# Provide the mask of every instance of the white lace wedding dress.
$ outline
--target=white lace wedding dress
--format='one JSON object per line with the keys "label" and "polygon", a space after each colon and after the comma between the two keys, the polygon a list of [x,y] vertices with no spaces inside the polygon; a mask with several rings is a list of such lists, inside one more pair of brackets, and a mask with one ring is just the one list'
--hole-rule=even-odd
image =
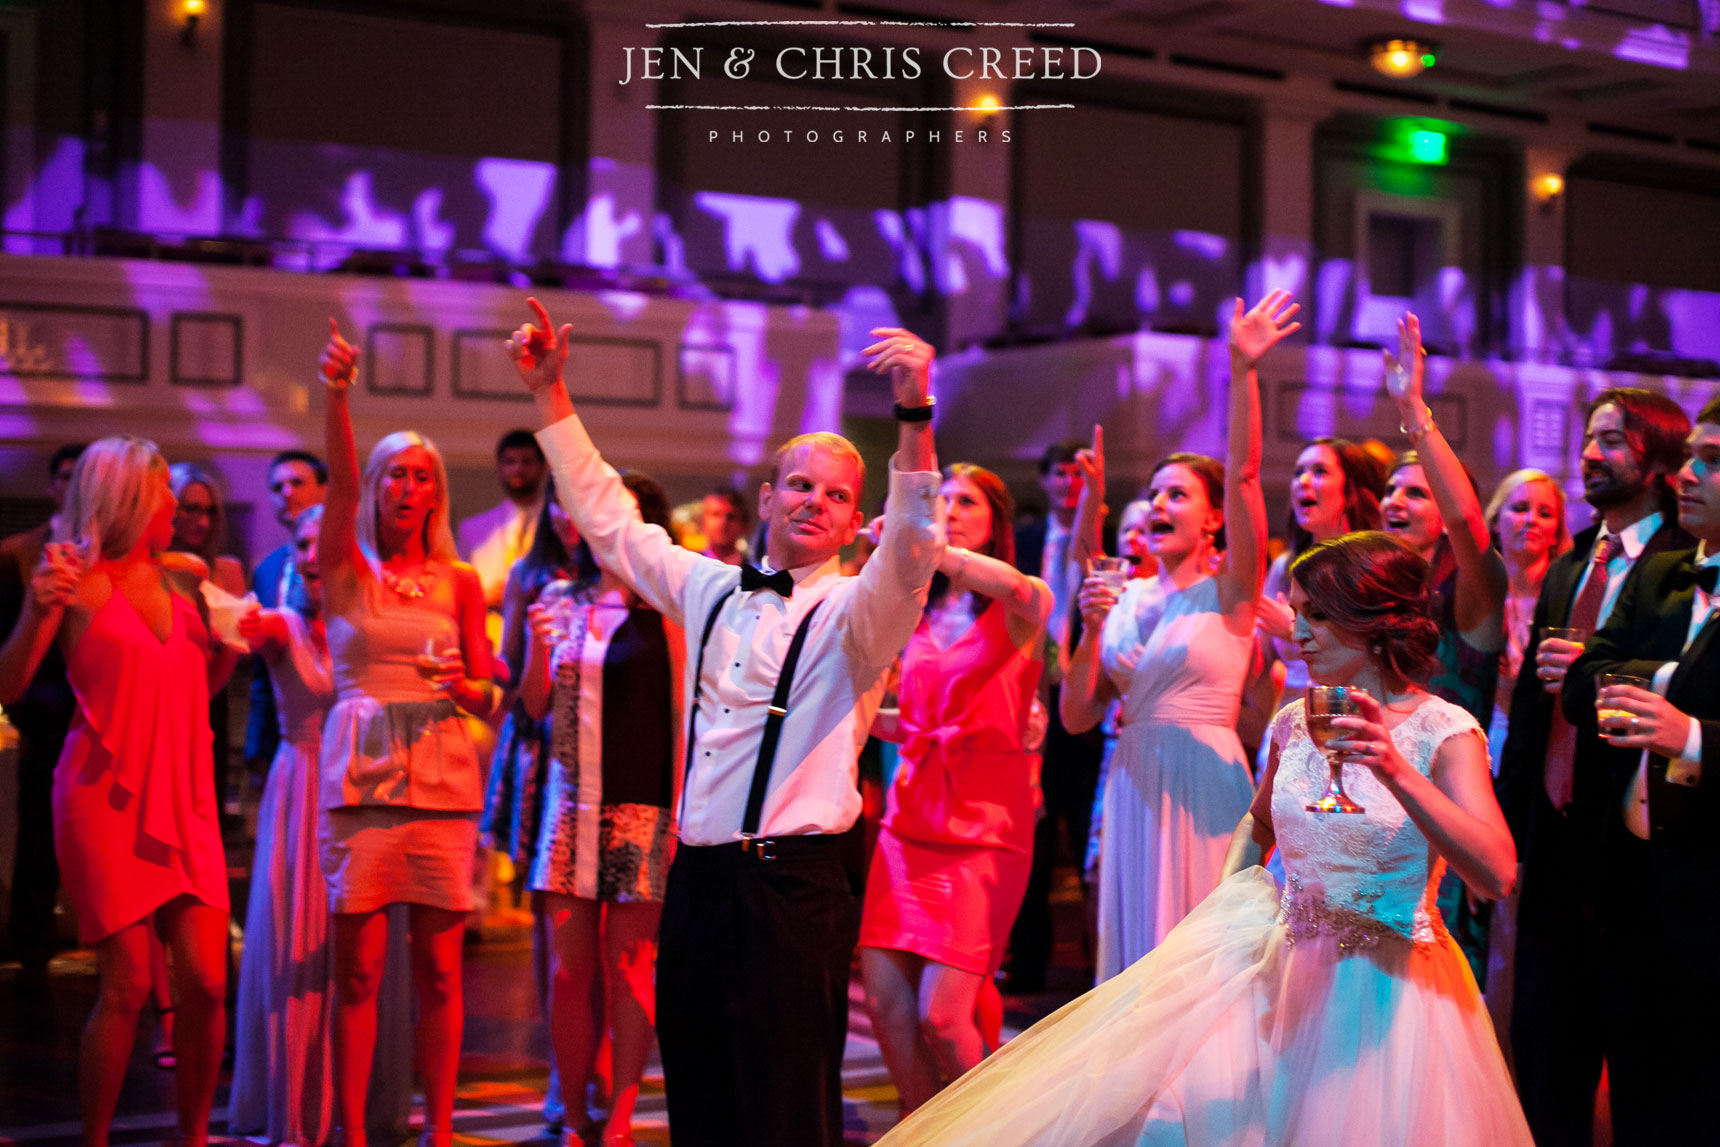
{"label": "white lace wedding dress", "polygon": [[[1151,954],[1006,1045],[887,1135],[881,1144],[985,1147],[1123,1145],[1508,1147],[1533,1145],[1472,975],[1433,906],[1443,864],[1408,815],[1370,771],[1348,768],[1345,788],[1367,813],[1322,816],[1303,809],[1326,788],[1327,765],[1309,740],[1299,700],[1277,714],[1272,737],[1283,747],[1272,800],[1273,823],[1288,877],[1282,893],[1263,868],[1251,868],[1224,881]],[[1456,706],[1429,696],[1392,733],[1402,755],[1425,774],[1440,743],[1452,736],[1484,736],[1472,717]]]}

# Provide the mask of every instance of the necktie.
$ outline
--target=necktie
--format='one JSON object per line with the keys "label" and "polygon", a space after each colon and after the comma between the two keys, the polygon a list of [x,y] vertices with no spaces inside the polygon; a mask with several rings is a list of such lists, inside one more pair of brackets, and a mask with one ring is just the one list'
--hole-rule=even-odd
{"label": "necktie", "polygon": [[769,589],[785,599],[791,597],[794,586],[793,579],[788,571],[777,571],[767,574],[749,563],[742,563],[741,568],[741,578],[740,585],[743,592],[750,592],[761,589]]}
{"label": "necktie", "polygon": [[[1549,735],[1544,778],[1544,788],[1553,806],[1561,811],[1571,802],[1574,780],[1574,761],[1577,739],[1576,729],[1565,719],[1561,706],[1555,702]],[[1607,587],[1607,565],[1622,547],[1616,535],[1607,534],[1597,544],[1585,584],[1573,606],[1568,621],[1570,627],[1592,631],[1596,628]]]}

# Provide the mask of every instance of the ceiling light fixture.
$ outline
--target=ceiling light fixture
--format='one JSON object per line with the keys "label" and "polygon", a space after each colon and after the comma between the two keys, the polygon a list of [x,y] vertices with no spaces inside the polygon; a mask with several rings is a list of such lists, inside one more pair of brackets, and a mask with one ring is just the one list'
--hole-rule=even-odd
{"label": "ceiling light fixture", "polygon": [[1417,75],[1437,62],[1437,47],[1427,42],[1410,39],[1387,39],[1372,42],[1368,45],[1370,62],[1375,69],[1384,75],[1395,78],[1408,78]]}

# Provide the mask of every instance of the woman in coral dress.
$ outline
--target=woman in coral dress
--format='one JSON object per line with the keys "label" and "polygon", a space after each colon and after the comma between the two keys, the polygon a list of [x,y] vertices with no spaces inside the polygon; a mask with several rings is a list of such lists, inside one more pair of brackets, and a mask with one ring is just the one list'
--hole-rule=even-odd
{"label": "woman in coral dress", "polygon": [[888,797],[868,880],[859,942],[867,1001],[880,1046],[906,1110],[912,1110],[979,1061],[984,1051],[975,1008],[999,964],[1030,873],[1036,807],[1035,756],[1024,749],[1028,718],[1038,684],[1051,597],[1045,582],[1013,569],[1013,501],[1001,480],[988,470],[965,464],[949,467],[941,492],[947,505],[947,548],[930,590],[925,615],[902,654],[899,716],[876,730],[901,744],[901,765]]}
{"label": "woman in coral dress", "polygon": [[83,1140],[88,1147],[105,1146],[128,1063],[140,1008],[150,994],[150,930],[158,930],[171,954],[179,1020],[174,1031],[180,1141],[204,1143],[224,1044],[228,890],[213,782],[208,696],[224,684],[236,660],[230,650],[212,646],[194,575],[168,569],[159,559],[172,537],[175,506],[166,464],[152,443],[133,438],[107,438],[86,449],[74,472],[57,539],[46,547],[20,622],[0,653],[0,702],[12,701],[29,680],[51,641],[58,640],[79,707],[56,770],[53,794],[56,852],[83,943],[96,948],[101,987],[79,1051]]}
{"label": "woman in coral dress", "polygon": [[[1316,683],[1360,686],[1360,715],[1333,720],[1346,789],[1363,814],[1318,814],[1306,809],[1326,791],[1330,768],[1309,737],[1304,701],[1289,704],[1273,721],[1270,767],[1251,813],[1237,830],[1228,867],[1235,871],[1143,960],[1032,1028],[885,1137],[885,1147],[1072,1147],[1173,1144],[1194,1147],[1531,1147],[1529,1133],[1468,965],[1441,922],[1433,896],[1448,862],[1471,887],[1494,897],[1509,892],[1516,862],[1511,837],[1492,795],[1483,731],[1468,713],[1415,684],[1433,670],[1438,635],[1424,586],[1426,563],[1400,542],[1376,532],[1318,544],[1291,568],[1299,645]],[[1287,878],[1281,890],[1264,868],[1244,866],[1272,843],[1283,853]]]}

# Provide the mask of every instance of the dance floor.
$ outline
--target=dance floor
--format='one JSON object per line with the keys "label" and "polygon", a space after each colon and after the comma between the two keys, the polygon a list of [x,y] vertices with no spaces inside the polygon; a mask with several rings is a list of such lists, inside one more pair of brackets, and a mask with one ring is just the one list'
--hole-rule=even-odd
{"label": "dance floor", "polygon": [[[531,981],[529,942],[522,927],[487,928],[483,941],[468,945],[465,966],[467,1014],[455,1127],[457,1144],[552,1143],[540,1115],[547,1070],[546,1040]],[[26,980],[14,965],[0,967],[0,1143],[53,1147],[78,1141],[76,1059],[79,1034],[96,992],[95,963],[89,952],[67,952],[54,960],[45,979]],[[894,1122],[897,1101],[864,1010],[857,976],[851,989],[850,1030],[843,1072],[847,1143],[873,1143]],[[113,1144],[152,1144],[168,1139],[174,1129],[172,1073],[153,1066],[155,1023],[145,1010],[112,1136]],[[1070,998],[1080,988],[1079,906],[1066,880],[1058,909],[1059,950],[1050,981],[1056,990],[1034,997],[1009,997],[1006,1033],[1011,1035]],[[669,1144],[661,1071],[654,1057],[635,1117],[635,1135],[641,1144]],[[224,1133],[225,1074],[217,1099],[213,1135]],[[421,1125],[421,1107],[414,1107],[413,1127]]]}

